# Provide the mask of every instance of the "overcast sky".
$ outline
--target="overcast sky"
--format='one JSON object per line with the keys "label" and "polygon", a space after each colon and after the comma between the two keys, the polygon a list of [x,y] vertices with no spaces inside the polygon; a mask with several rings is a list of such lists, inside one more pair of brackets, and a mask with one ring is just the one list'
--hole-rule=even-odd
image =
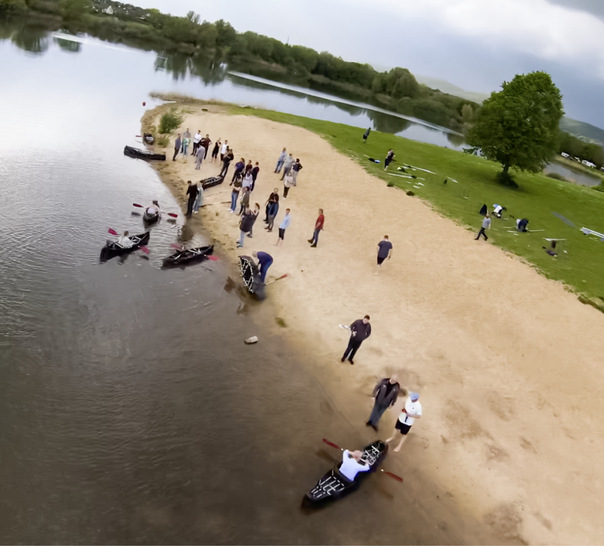
{"label": "overcast sky", "polygon": [[192,9],[207,21],[226,20],[239,32],[250,30],[293,44],[304,45],[320,51],[327,51],[346,60],[371,63],[380,69],[396,66],[408,68],[412,73],[443,79],[469,91],[491,92],[499,89],[502,82],[511,80],[516,74],[539,70],[548,71],[563,94],[566,115],[604,128],[604,0],[245,0],[129,0],[134,4],[182,16]]}

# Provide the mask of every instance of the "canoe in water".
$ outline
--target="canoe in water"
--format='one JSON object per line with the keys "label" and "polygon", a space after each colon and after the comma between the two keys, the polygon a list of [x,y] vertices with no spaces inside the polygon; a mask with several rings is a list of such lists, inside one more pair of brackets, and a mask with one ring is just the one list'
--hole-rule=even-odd
{"label": "canoe in water", "polygon": [[213,245],[209,245],[190,249],[180,250],[163,260],[163,267],[172,267],[194,263],[202,261],[213,253]]}
{"label": "canoe in water", "polygon": [[121,255],[128,254],[147,244],[150,237],[150,232],[144,232],[146,233],[131,236],[130,238],[133,243],[132,247],[123,247],[118,244],[117,241],[111,240],[107,240],[105,247],[101,250],[100,261],[105,262],[117,256]]}

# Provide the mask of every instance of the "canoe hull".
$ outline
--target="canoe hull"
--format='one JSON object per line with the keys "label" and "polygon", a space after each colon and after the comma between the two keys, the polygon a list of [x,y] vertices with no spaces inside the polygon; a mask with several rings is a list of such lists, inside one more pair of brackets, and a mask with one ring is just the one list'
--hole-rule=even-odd
{"label": "canoe hull", "polygon": [[147,244],[150,237],[150,232],[145,232],[145,233],[137,235],[131,237],[134,243],[132,247],[128,248],[124,248],[118,245],[116,241],[111,240],[107,240],[105,247],[101,250],[100,259],[101,262],[105,262],[115,257],[128,254]]}
{"label": "canoe hull", "polygon": [[162,153],[155,153],[137,148],[129,146],[124,146],[124,155],[134,158],[148,160],[155,160],[166,161],[166,155]]}
{"label": "canoe hull", "polygon": [[250,294],[254,295],[259,300],[265,300],[265,285],[261,282],[258,269],[253,259],[249,256],[239,256],[240,260],[240,271],[244,285]]}
{"label": "canoe hull", "polygon": [[213,176],[215,177],[211,177],[201,180],[202,188],[205,190],[212,187],[216,186],[220,184],[224,181],[224,177],[222,176]]}
{"label": "canoe hull", "polygon": [[201,262],[213,253],[213,245],[209,245],[181,251],[178,251],[174,254],[168,257],[163,260],[163,268],[182,266]]}

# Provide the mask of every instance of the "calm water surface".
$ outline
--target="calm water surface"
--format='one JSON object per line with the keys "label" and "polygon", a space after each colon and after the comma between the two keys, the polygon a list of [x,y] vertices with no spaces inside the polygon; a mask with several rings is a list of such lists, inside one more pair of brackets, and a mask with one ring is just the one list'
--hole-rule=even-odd
{"label": "calm water surface", "polygon": [[[86,44],[75,48],[39,34],[15,40],[44,55],[18,48],[9,40],[0,41],[3,76],[0,85],[0,231],[0,483],[0,543],[372,543],[459,542],[463,537],[435,518],[414,496],[433,487],[409,470],[404,490],[378,479],[366,481],[363,492],[310,517],[299,510],[300,497],[330,465],[329,455],[320,448],[322,436],[362,446],[366,430],[342,416],[331,394],[338,386],[331,371],[320,374],[298,359],[278,335],[267,335],[253,326],[251,317],[260,310],[241,295],[224,262],[210,262],[183,270],[163,271],[158,267],[178,237],[180,225],[164,222],[152,228],[149,257],[136,252],[123,261],[97,262],[109,228],[142,232],[141,218],[132,214],[132,203],[158,199],[165,209],[179,210],[148,164],[122,156],[123,144],[136,144],[142,102],[149,90],[176,91],[246,103],[251,89],[226,81],[218,94],[200,79],[176,79],[166,70],[156,70],[155,54]],[[256,333],[262,343],[248,348],[241,341]]]}

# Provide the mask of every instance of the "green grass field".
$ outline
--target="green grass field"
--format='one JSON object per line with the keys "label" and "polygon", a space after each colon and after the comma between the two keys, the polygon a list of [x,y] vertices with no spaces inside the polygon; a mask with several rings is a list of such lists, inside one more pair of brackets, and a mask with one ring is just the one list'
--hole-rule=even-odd
{"label": "green grass field", "polygon": [[[562,281],[572,290],[594,300],[604,299],[604,242],[580,232],[582,226],[604,233],[604,193],[570,183],[558,181],[541,174],[512,173],[519,187],[515,189],[499,185],[494,176],[502,169],[499,165],[483,158],[378,132],[372,132],[366,144],[362,141],[363,129],[259,109],[234,107],[231,113],[251,115],[306,128],[322,136],[341,152],[354,159],[370,173],[405,191],[413,191],[415,196],[431,203],[436,210],[465,226],[473,232],[477,232],[481,221],[479,210],[484,203],[492,212],[492,204],[498,203],[507,208],[502,219],[493,218],[493,224],[489,234],[489,242],[519,256],[532,264],[546,277]],[[550,257],[541,247],[550,245],[544,237],[566,239],[558,244],[558,258]],[[410,165],[434,172],[407,169],[407,174],[414,174],[418,179],[404,179],[390,174],[402,174],[396,167]],[[391,164],[387,175],[383,170],[383,161],[388,148],[394,148],[397,160]],[[530,233],[516,233],[515,218],[528,217]],[[552,213],[558,213],[575,224],[573,228]],[[371,163],[366,156],[380,159],[380,164]]]}

